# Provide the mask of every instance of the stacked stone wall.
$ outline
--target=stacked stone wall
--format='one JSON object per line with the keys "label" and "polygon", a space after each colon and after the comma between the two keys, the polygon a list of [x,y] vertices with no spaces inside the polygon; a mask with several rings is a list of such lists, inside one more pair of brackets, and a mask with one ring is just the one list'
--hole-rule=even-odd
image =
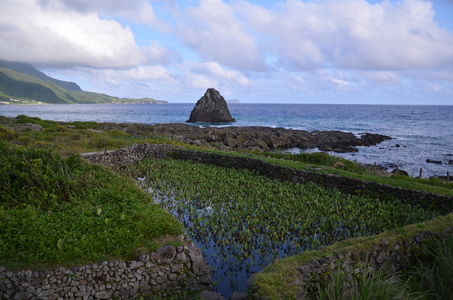
{"label": "stacked stone wall", "polygon": [[163,297],[175,294],[184,290],[195,292],[206,290],[213,290],[211,269],[202,255],[200,249],[194,246],[165,246],[149,254],[142,254],[137,261],[106,261],[99,264],[87,265],[70,269],[62,267],[51,271],[38,272],[29,270],[25,270],[17,272],[12,272],[0,266],[0,299],[20,299],[58,300],[71,299],[84,300],[107,299],[135,299],[142,297],[149,299],[155,296]]}
{"label": "stacked stone wall", "polygon": [[[339,270],[359,274],[364,272],[365,268],[370,268],[374,270],[385,268],[392,273],[406,269],[416,264],[424,246],[432,243],[435,238],[452,236],[453,231],[453,226],[445,228],[441,233],[426,231],[420,232],[410,239],[404,239],[395,241],[391,243],[383,238],[377,245],[371,245],[367,250],[343,251],[335,252],[333,256],[327,256],[312,260],[298,268],[298,279],[289,284],[301,287],[297,295],[297,299],[306,299],[311,294],[315,293],[319,284],[327,278],[329,274],[336,272]],[[258,297],[259,300],[266,300],[266,297]]]}

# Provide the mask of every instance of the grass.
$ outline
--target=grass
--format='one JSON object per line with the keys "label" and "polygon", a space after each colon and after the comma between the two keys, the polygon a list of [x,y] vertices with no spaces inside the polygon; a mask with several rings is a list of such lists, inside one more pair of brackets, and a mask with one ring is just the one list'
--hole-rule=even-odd
{"label": "grass", "polygon": [[0,264],[12,270],[16,270],[24,267],[49,269],[54,266],[70,266],[79,261],[100,261],[113,258],[134,259],[141,253],[152,251],[161,246],[157,241],[167,235],[176,236],[182,233],[182,225],[169,214],[153,203],[152,199],[138,188],[132,179],[119,177],[105,167],[90,165],[76,154],[64,159],[53,151],[46,149],[30,148],[22,149],[0,141],[0,226]]}
{"label": "grass", "polygon": [[429,245],[425,250],[424,254],[419,258],[419,262],[409,273],[409,282],[415,291],[426,292],[426,299],[430,300],[441,299],[451,299],[453,292],[453,236],[451,236],[447,239],[437,239],[433,245]]}
{"label": "grass", "polygon": [[388,299],[437,300],[450,300],[453,294],[453,236],[440,239],[435,239],[433,243],[426,245],[423,249],[423,254],[418,257],[418,263],[407,271],[393,274],[385,269],[373,272],[368,268],[360,275],[342,270],[333,274],[326,282],[318,286],[318,291],[315,299],[322,300]]}
{"label": "grass", "polygon": [[372,245],[376,245],[380,243],[383,238],[391,244],[402,239],[414,237],[419,231],[432,231],[439,232],[448,227],[453,226],[453,213],[420,223],[414,224],[391,230],[376,235],[365,237],[360,237],[338,242],[322,250],[306,251],[290,257],[278,260],[258,274],[255,275],[253,281],[259,291],[259,295],[265,296],[269,299],[278,300],[287,300],[294,299],[299,287],[289,284],[293,281],[297,279],[298,272],[296,266],[301,266],[314,259],[318,259],[322,257],[333,256],[335,252],[342,251],[368,250]]}
{"label": "grass", "polygon": [[318,291],[316,297],[317,300],[363,300],[367,299],[380,300],[424,300],[424,294],[412,291],[402,276],[398,274],[391,274],[388,270],[382,269],[375,272],[367,266],[361,273],[347,272],[341,270],[333,274],[326,284],[318,287]]}
{"label": "grass", "polygon": [[[144,130],[134,128],[132,124],[126,124],[132,127],[133,134],[129,134],[116,128],[121,126],[121,124],[105,124],[93,122],[78,122],[80,121],[66,123],[44,120],[34,117],[30,117],[23,115],[19,115],[17,119],[12,122],[10,118],[4,118],[0,117],[0,139],[6,140],[10,143],[25,147],[32,146],[43,148],[52,148],[60,154],[68,156],[74,153],[81,153],[124,148],[132,145],[136,143],[162,143],[188,146],[187,144],[159,136],[150,135]],[[27,131],[17,132],[10,129],[25,123],[29,123],[41,125],[44,129],[41,131]]]}
{"label": "grass", "polygon": [[301,162],[312,165],[324,166],[356,173],[364,173],[365,169],[352,161],[336,156],[332,156],[325,152],[305,153],[292,154],[288,153],[259,152],[255,151],[254,154],[260,156],[264,155],[268,157],[279,159],[283,159],[289,161]]}
{"label": "grass", "polygon": [[[122,124],[87,122],[80,121],[64,123],[20,115],[15,119],[0,117],[0,139],[22,146],[34,146],[51,148],[63,155],[69,155],[73,153],[78,153],[117,149],[140,143],[162,143],[186,147],[194,150],[257,158],[275,164],[302,170],[320,172],[355,178],[408,189],[421,190],[427,192],[453,196],[453,182],[447,182],[437,179],[421,179],[404,176],[377,176],[365,170],[355,162],[325,153],[305,153],[297,154],[262,152],[222,152],[213,148],[206,148],[189,145],[180,141],[160,136],[149,135],[146,125],[136,124]],[[25,123],[39,124],[45,128],[42,132],[27,131],[23,132],[15,132],[8,127]]]}

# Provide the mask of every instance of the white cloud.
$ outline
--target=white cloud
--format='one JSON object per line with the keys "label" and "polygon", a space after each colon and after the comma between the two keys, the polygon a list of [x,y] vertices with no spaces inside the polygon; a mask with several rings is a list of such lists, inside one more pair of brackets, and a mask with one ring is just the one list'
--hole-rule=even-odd
{"label": "white cloud", "polygon": [[46,9],[54,9],[74,11],[82,14],[91,13],[97,13],[101,12],[109,16],[119,16],[152,26],[156,22],[156,17],[153,8],[149,2],[144,0],[130,0],[126,1],[122,0],[37,0],[42,7]]}
{"label": "white cloud", "polygon": [[435,67],[453,63],[453,33],[441,28],[433,21],[434,15],[431,2],[420,0],[404,0],[394,5],[387,1],[373,5],[363,0],[331,0],[307,2],[295,0],[288,0],[277,10],[265,10],[261,7],[241,1],[236,8],[238,12],[244,12],[243,16],[258,34],[268,36],[266,48],[279,58],[279,67],[302,70],[329,67],[364,69],[394,70]]}
{"label": "white cloud", "polygon": [[0,3],[0,9],[2,13],[0,26],[6,30],[0,31],[0,50],[3,59],[27,62],[37,65],[70,66],[76,65],[98,68],[120,68],[147,63],[166,63],[170,60],[171,54],[156,42],[148,47],[143,48],[136,45],[133,32],[128,27],[124,27],[117,21],[102,19],[94,12],[83,13],[75,11],[62,10],[60,5],[56,5],[57,2],[41,6],[34,2],[26,0],[7,0]]}
{"label": "white cloud", "polygon": [[360,74],[360,75],[374,82],[375,83],[389,85],[401,84],[402,82],[401,77],[392,72],[384,71],[372,71],[364,72],[366,71],[357,73]]}
{"label": "white cloud", "polygon": [[186,62],[185,64],[180,66],[183,74],[183,80],[184,84],[187,88],[205,90],[212,87],[220,90],[227,91],[240,90],[249,87],[253,85],[252,81],[247,78],[237,71],[225,70],[220,64],[213,62],[198,63],[192,62]]}
{"label": "white cloud", "polygon": [[289,0],[277,1],[225,0],[194,0],[188,1],[160,0],[4,0],[0,2],[0,59],[28,62],[40,68],[53,68],[57,78],[59,72],[65,79],[80,83],[82,88],[124,97],[136,97],[149,96],[148,91],[156,92],[164,100],[167,94],[180,99],[190,96],[193,101],[209,87],[214,87],[227,95],[253,95],[257,100],[287,101],[297,99],[314,102],[310,96],[350,100],[348,96],[366,99],[371,93],[378,99],[389,98],[385,95],[440,95],[450,100],[453,93],[453,32],[440,27],[435,21],[437,3],[426,0],[388,0],[376,1],[354,0]]}
{"label": "white cloud", "polygon": [[221,65],[215,62],[208,62],[204,63],[188,63],[187,68],[197,73],[204,74],[204,75],[216,78],[225,82],[229,82],[232,84],[246,87],[251,85],[251,81],[245,77],[238,71],[225,70]]}
{"label": "white cloud", "polygon": [[254,37],[244,29],[246,25],[241,22],[237,17],[231,6],[219,0],[200,0],[200,5],[197,7],[190,7],[175,16],[178,20],[176,26],[172,29],[172,33],[179,38],[181,42],[191,48],[196,50],[203,59],[215,61],[221,64],[240,70],[248,70],[261,71],[265,70],[264,58]]}

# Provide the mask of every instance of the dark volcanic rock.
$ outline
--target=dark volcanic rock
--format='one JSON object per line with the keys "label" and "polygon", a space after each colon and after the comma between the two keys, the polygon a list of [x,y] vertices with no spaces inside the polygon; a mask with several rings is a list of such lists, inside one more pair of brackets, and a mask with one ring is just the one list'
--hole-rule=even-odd
{"label": "dark volcanic rock", "polygon": [[392,137],[375,134],[372,142],[370,139],[364,141],[359,137],[349,132],[331,131],[315,131],[311,133],[304,130],[298,130],[253,126],[241,127],[243,126],[215,127],[201,127],[178,123],[171,124],[163,124],[149,125],[146,130],[147,134],[166,137],[179,140],[191,144],[207,146],[213,146],[223,150],[235,150],[239,149],[254,150],[261,150],[282,149],[296,147],[303,149],[314,148],[318,147],[322,151],[350,152],[355,152],[354,146],[370,146]]}
{"label": "dark volcanic rock", "polygon": [[228,109],[227,104],[225,100],[218,91],[212,88],[209,88],[204,95],[204,96],[199,99],[191,113],[190,118],[185,122],[193,123],[197,122],[218,123],[222,123],[235,122],[235,119],[231,115]]}
{"label": "dark volcanic rock", "polygon": [[426,161],[427,163],[442,164],[442,161],[438,161],[430,159],[427,159]]}

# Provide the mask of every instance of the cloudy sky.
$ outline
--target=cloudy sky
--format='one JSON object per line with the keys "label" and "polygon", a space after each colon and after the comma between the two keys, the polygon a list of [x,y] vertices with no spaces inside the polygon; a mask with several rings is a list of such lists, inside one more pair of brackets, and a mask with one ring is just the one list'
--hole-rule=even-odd
{"label": "cloudy sky", "polygon": [[288,0],[282,1],[252,0],[0,0],[0,59],[30,63],[48,75],[59,79],[77,82],[84,90],[104,93],[120,97],[149,97],[174,103],[195,102],[202,96],[207,88],[214,87],[227,99],[235,98],[244,103],[335,103],[362,104],[453,104],[453,0]]}

